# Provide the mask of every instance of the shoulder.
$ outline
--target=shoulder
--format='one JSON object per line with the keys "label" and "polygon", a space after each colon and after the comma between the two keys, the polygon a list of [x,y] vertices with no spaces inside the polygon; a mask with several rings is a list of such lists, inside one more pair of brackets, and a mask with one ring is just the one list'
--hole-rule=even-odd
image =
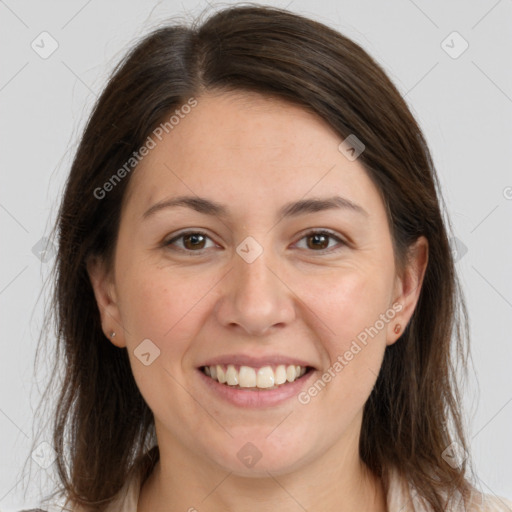
{"label": "shoulder", "polygon": [[467,508],[467,512],[512,512],[512,500],[499,496],[492,495],[488,494],[476,494],[472,501],[470,506]]}
{"label": "shoulder", "polygon": [[[387,472],[383,475],[383,479],[386,491],[387,505],[389,512],[401,512],[405,510],[410,510],[416,512],[431,512],[431,508],[420,498],[417,491],[406,478],[393,468],[389,468]],[[506,498],[490,494],[481,493],[473,487],[470,499],[464,504],[462,497],[458,491],[449,501],[447,509],[451,512],[512,512],[512,501]]]}
{"label": "shoulder", "polygon": [[[158,444],[136,459],[128,473],[127,478],[123,486],[104,509],[105,512],[131,512],[137,509],[137,504],[141,486],[144,481],[149,475],[159,459],[159,455]],[[71,504],[67,497],[61,495],[57,500],[53,500],[49,503],[39,503],[46,508],[44,509],[39,508],[22,510],[18,512],[61,512],[65,510],[72,512],[86,512],[85,508],[75,504]]]}

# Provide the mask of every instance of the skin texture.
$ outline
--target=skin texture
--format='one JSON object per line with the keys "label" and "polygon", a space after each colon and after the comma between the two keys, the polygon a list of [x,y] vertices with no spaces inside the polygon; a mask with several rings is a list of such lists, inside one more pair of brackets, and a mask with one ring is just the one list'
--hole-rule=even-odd
{"label": "skin texture", "polygon": [[[97,259],[90,262],[89,269],[105,332],[117,331],[112,343],[128,349],[134,377],[155,418],[161,459],[142,488],[137,512],[197,509],[203,511],[309,510],[314,511],[386,511],[382,484],[360,461],[358,447],[363,407],[376,381],[386,346],[400,338],[393,330],[397,322],[404,329],[416,306],[428,256],[428,244],[422,237],[412,249],[409,266],[401,276],[396,270],[385,208],[377,190],[358,160],[350,161],[337,149],[342,139],[318,116],[296,106],[252,93],[210,93],[197,97],[198,105],[144,158],[132,177],[124,203],[112,272]],[[278,354],[301,358],[317,369],[312,383],[349,349],[357,335],[373,324],[395,304],[402,308],[307,405],[294,397],[279,405],[262,409],[240,408],[217,397],[205,385],[197,368],[211,358],[227,354],[262,356]],[[278,210],[287,202],[340,195],[364,208],[366,215],[347,209],[333,209],[282,219],[276,218]],[[222,220],[184,207],[162,209],[144,218],[143,214],[156,203],[179,195],[201,196],[224,204],[231,214]],[[250,264],[238,255],[235,248],[249,235],[263,247],[263,253]],[[143,339],[150,339],[160,350],[160,356],[147,367],[133,353]],[[236,454],[249,441],[262,453],[257,464],[248,469]],[[169,245],[164,244],[187,229],[203,231],[208,237],[196,247],[182,238]],[[334,238],[308,243],[307,233],[311,230],[331,230],[344,244]]]}

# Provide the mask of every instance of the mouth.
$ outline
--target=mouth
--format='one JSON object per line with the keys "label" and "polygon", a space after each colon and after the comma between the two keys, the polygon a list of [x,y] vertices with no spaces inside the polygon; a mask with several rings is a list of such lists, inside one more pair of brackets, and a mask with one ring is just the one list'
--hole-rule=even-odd
{"label": "mouth", "polygon": [[202,373],[214,381],[234,389],[249,391],[275,390],[283,387],[307,376],[313,369],[314,367],[289,364],[266,365],[257,367],[233,364],[218,364],[214,365],[201,366],[199,369]]}

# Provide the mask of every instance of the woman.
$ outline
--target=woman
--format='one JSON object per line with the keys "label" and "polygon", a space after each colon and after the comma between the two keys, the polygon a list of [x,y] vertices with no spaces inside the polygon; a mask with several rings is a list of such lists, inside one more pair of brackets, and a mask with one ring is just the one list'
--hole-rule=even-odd
{"label": "woman", "polygon": [[440,206],[439,184],[425,140],[403,99],[377,63],[359,46],[326,26],[283,10],[253,6],[227,8],[190,28],[170,26],[157,30],[139,43],[119,65],[93,111],[75,157],[60,210],[56,297],[59,343],[66,369],[55,419],[53,440],[65,511],[264,510],[381,511],[506,510],[512,503],[478,493],[467,477],[469,465],[450,348],[453,341],[464,365],[467,321]]}

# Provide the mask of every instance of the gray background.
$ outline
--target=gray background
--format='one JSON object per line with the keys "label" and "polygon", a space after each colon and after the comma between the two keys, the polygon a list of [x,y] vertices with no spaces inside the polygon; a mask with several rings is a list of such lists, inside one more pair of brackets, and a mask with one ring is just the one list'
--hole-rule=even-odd
{"label": "gray background", "polygon": [[[512,123],[512,0],[458,1],[393,0],[388,2],[320,0],[316,2],[290,1],[271,3],[313,17],[337,29],[360,44],[382,64],[408,102],[431,146],[456,239],[458,266],[470,313],[474,364],[465,393],[470,443],[481,490],[512,498],[512,448],[510,440],[512,421],[512,337],[510,333],[512,313],[512,247],[511,238],[512,198],[511,145]],[[28,491],[24,495],[22,470],[38,429],[34,425],[34,411],[45,382],[45,368],[35,376],[33,366],[36,344],[41,327],[45,295],[39,296],[53,262],[51,247],[41,261],[37,243],[49,232],[76,143],[94,101],[103,88],[108,74],[130,43],[175,14],[185,21],[208,5],[204,2],[188,2],[114,1],[0,1],[1,42],[0,95],[1,164],[0,213],[2,264],[0,268],[0,309],[2,317],[2,355],[0,363],[0,509],[9,511],[36,503],[38,489],[51,487],[52,466],[45,470],[35,463]],[[52,42],[47,36],[38,36],[45,30],[59,44],[55,52],[44,60],[31,46],[34,40],[39,52],[50,50]],[[457,31],[470,46],[460,55],[465,43],[451,32]],[[42,430],[41,441],[50,440],[49,433]]]}

